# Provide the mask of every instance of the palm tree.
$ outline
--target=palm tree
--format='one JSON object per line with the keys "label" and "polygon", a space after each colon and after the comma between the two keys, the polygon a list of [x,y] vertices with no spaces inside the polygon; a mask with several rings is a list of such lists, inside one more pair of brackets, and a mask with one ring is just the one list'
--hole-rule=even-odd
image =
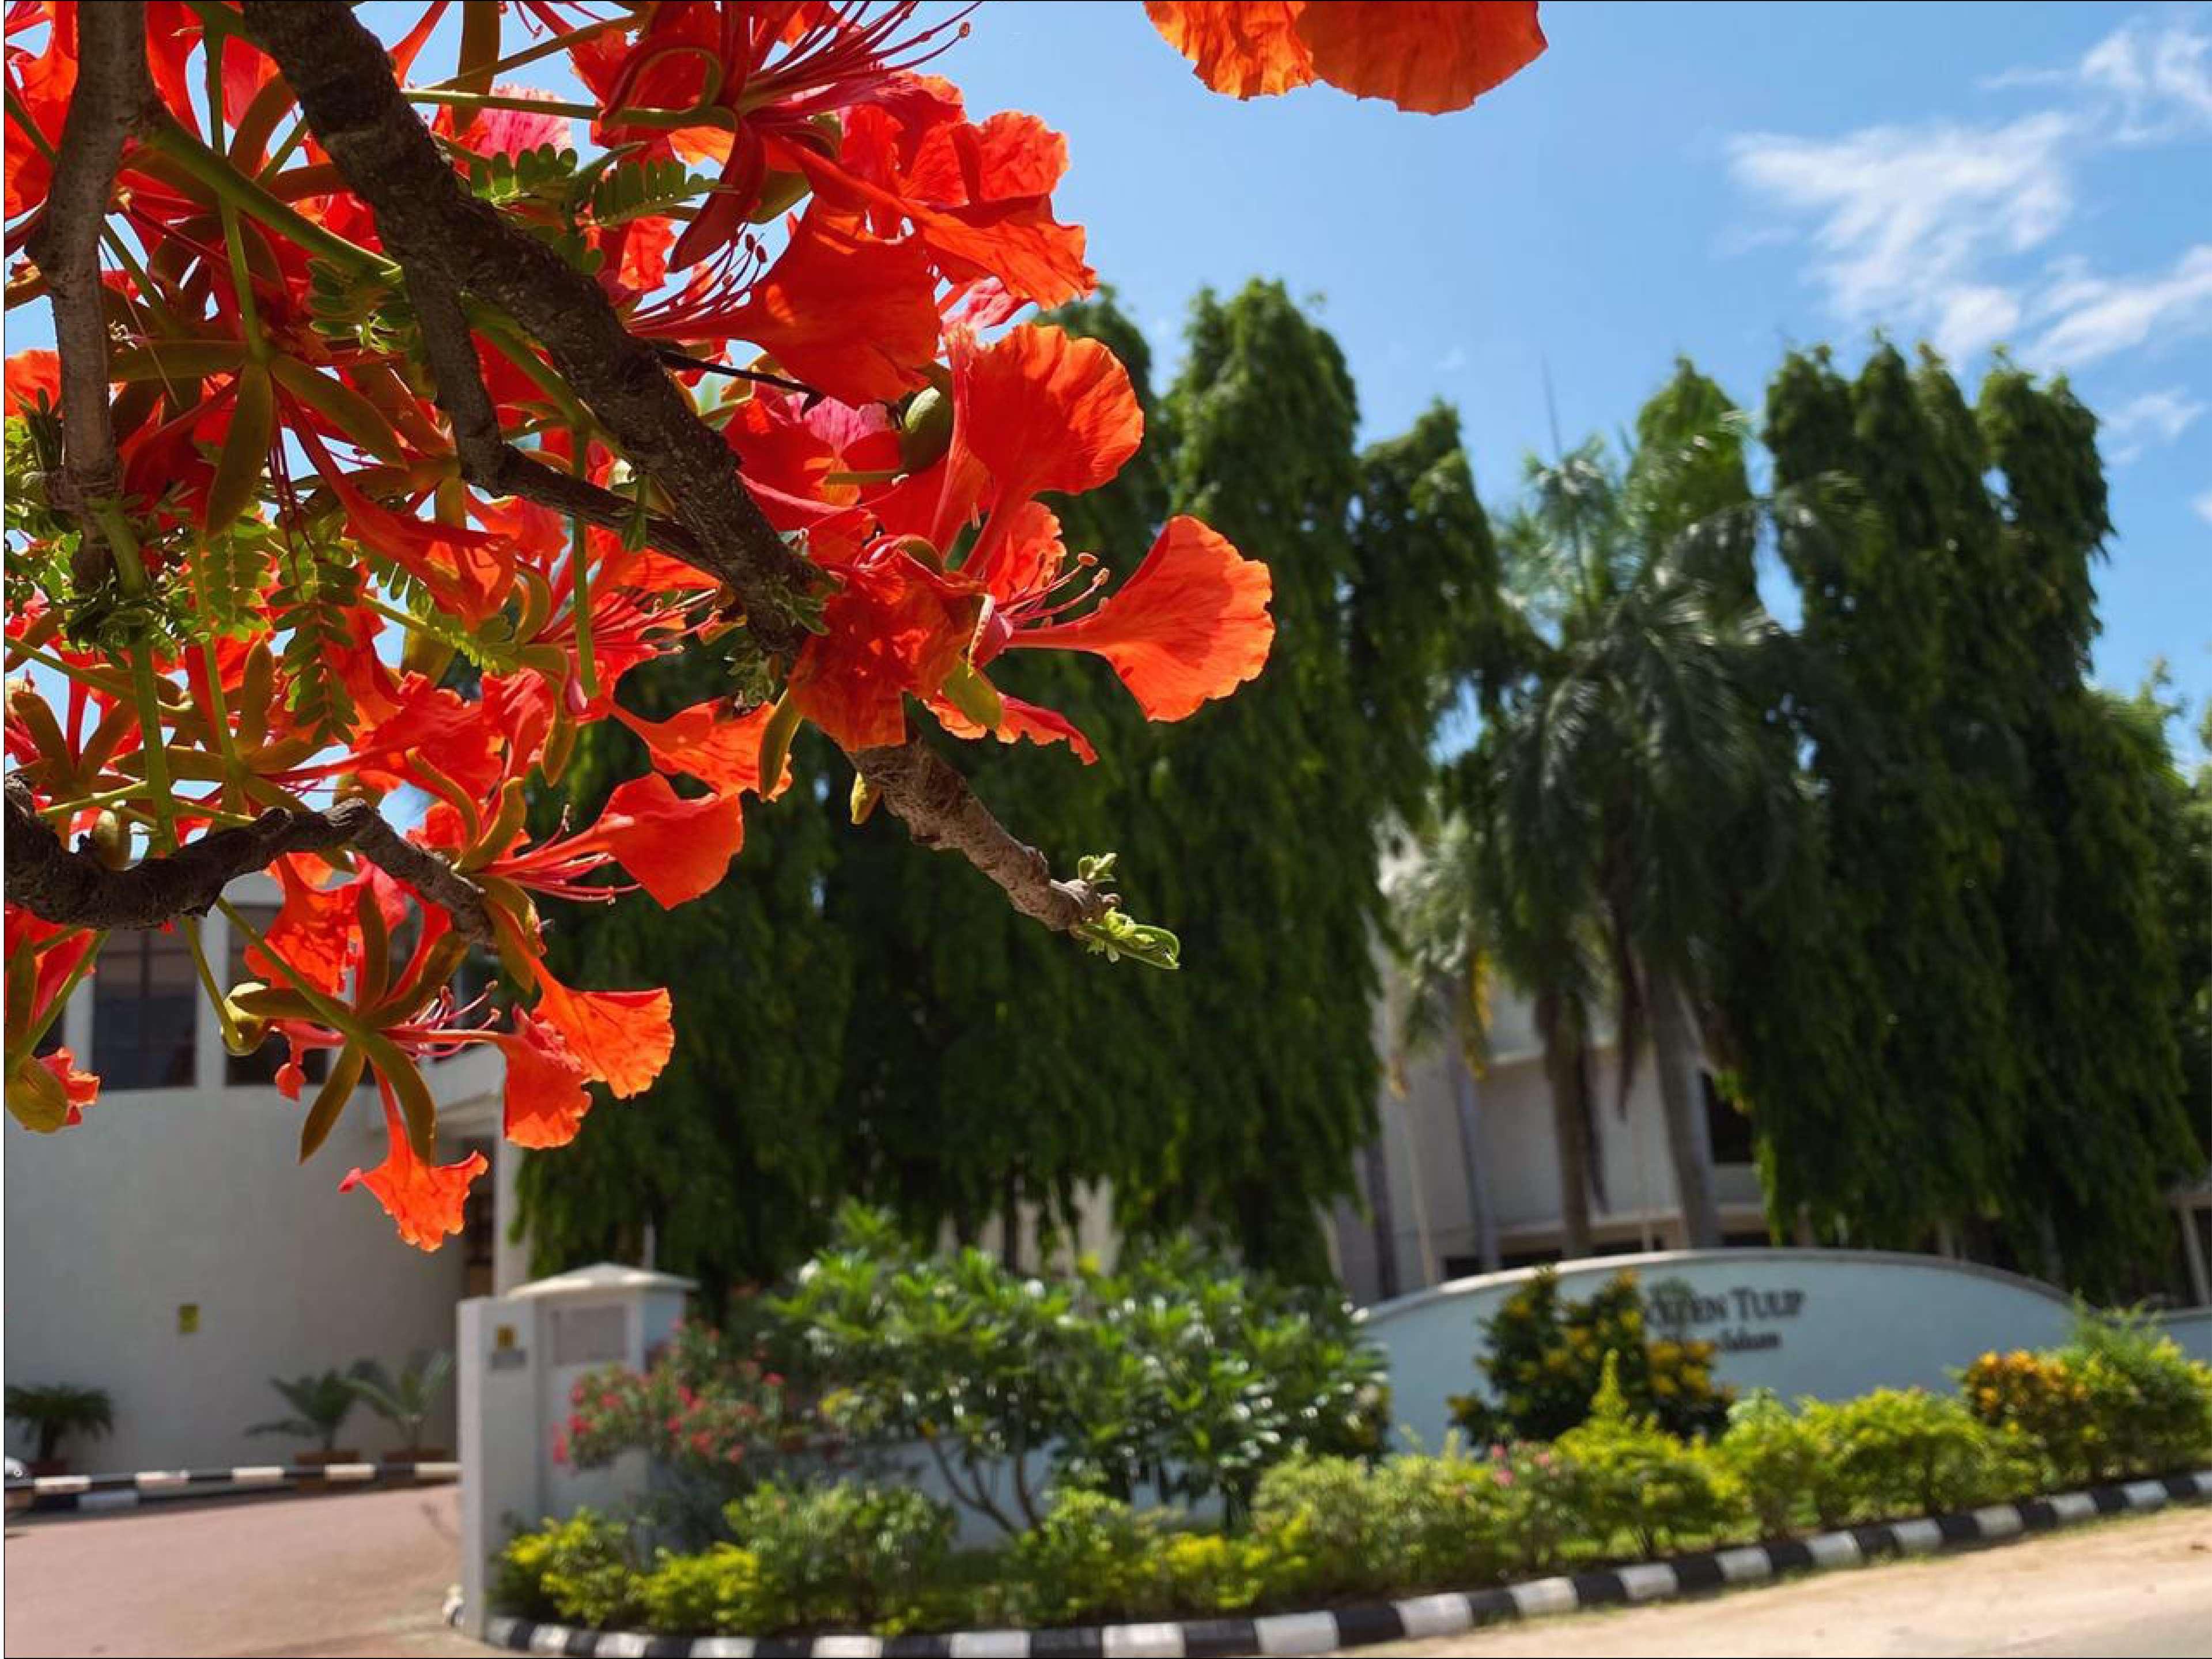
{"label": "palm tree", "polygon": [[246,1431],[250,1435],[279,1434],[315,1442],[325,1456],[335,1449],[339,1432],[358,1399],[353,1382],[363,1374],[365,1361],[345,1372],[331,1370],[320,1374],[307,1374],[295,1379],[270,1378],[270,1384],[293,1409],[290,1416],[252,1425]]}
{"label": "palm tree", "polygon": [[26,1425],[34,1440],[33,1462],[50,1470],[58,1467],[61,1441],[72,1435],[91,1441],[112,1432],[113,1408],[111,1396],[103,1389],[68,1384],[42,1385],[8,1384],[5,1389],[5,1416]]}
{"label": "palm tree", "polygon": [[395,1381],[376,1360],[363,1361],[348,1380],[351,1391],[363,1403],[401,1432],[404,1449],[410,1456],[419,1457],[422,1447],[424,1425],[437,1404],[440,1393],[453,1370],[453,1355],[447,1351],[418,1350],[410,1356]]}
{"label": "palm tree", "polygon": [[1528,502],[1502,530],[1510,579],[1538,637],[1527,672],[1497,698],[1476,749],[1453,770],[1449,804],[1464,822],[1462,926],[1487,940],[1505,975],[1531,993],[1546,1056],[1561,1155],[1564,1229],[1571,1254],[1587,1251],[1595,1128],[1589,1068],[1592,1011],[1608,1002],[1620,1048],[1620,1107],[1624,1112],[1641,1048],[1650,1042],[1689,1243],[1705,1248],[1721,1242],[1717,1203],[1698,1086],[1705,959],[1728,896],[1748,874],[1715,852],[1724,823],[1736,848],[1768,801],[1787,794],[1792,757],[1765,721],[1783,635],[1758,603],[1753,559],[1763,532],[1818,520],[1810,500],[1753,497],[1743,465],[1742,423],[1717,389],[1686,364],[1643,411],[1626,466],[1595,439],[1549,465],[1530,461]]}
{"label": "palm tree", "polygon": [[[1416,839],[1414,860],[1392,887],[1393,927],[1408,992],[1398,1041],[1412,1050],[1449,1038],[1470,1076],[1479,1074],[1488,1055],[1485,1012],[1490,979],[1498,975],[1533,993],[1535,1021],[1544,1046],[1561,1186],[1561,1217],[1565,1253],[1572,1258],[1590,1253],[1592,1198],[1603,1201],[1589,1067],[1588,1012],[1596,985],[1595,937],[1562,885],[1579,861],[1561,850],[1575,842],[1536,803],[1516,814],[1501,784],[1516,774],[1498,759],[1507,727],[1494,718],[1474,752],[1446,774],[1437,817]],[[1480,1188],[1479,1146],[1468,1111],[1461,1113],[1462,1158],[1472,1188]]]}

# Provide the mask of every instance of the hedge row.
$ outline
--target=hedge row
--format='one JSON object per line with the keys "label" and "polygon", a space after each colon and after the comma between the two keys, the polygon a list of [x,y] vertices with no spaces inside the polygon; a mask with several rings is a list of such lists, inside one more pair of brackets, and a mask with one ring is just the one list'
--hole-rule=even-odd
{"label": "hedge row", "polygon": [[516,1539],[505,1552],[495,1594],[503,1610],[527,1618],[689,1634],[975,1627],[1215,1616],[1480,1586],[1572,1565],[1990,1504],[2082,1480],[2170,1473],[2212,1462],[2212,1370],[2137,1328],[2105,1327],[2106,1336],[2051,1354],[1986,1355],[1963,1375],[1960,1396],[1886,1389],[1838,1404],[1755,1395],[1735,1404],[1717,1438],[1682,1438],[1630,1410],[1611,1362],[1586,1420],[1552,1441],[1380,1458],[1297,1457],[1267,1471],[1242,1528],[1212,1531],[1082,1488],[1057,1491],[1042,1518],[999,1549],[955,1553],[953,1511],[908,1488],[768,1486],[729,1504],[726,1540],[701,1553],[645,1552],[631,1524],[587,1512]]}

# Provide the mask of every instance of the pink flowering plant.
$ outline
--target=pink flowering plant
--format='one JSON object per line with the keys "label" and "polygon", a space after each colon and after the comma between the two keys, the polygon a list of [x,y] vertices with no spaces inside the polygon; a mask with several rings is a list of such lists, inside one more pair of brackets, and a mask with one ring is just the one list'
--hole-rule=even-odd
{"label": "pink flowering plant", "polygon": [[678,1322],[667,1342],[643,1372],[618,1365],[588,1373],[571,1391],[571,1413],[555,1439],[556,1459],[586,1468],[604,1466],[625,1451],[643,1450],[659,1470],[707,1502],[719,1503],[775,1474],[788,1461],[829,1457],[836,1450],[836,1437],[821,1420],[812,1399],[775,1368],[763,1349],[694,1321]]}

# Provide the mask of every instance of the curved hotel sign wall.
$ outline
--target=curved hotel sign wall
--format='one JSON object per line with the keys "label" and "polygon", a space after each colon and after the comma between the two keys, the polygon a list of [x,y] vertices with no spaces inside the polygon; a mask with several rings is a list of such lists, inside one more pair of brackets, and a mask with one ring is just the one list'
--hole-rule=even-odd
{"label": "curved hotel sign wall", "polygon": [[[1784,1397],[1848,1398],[1879,1387],[1954,1388],[1951,1372],[1986,1352],[2047,1346],[2065,1340],[2073,1319],[2069,1297],[2048,1285],[1979,1265],[1929,1256],[1844,1249],[1775,1249],[1673,1252],[1595,1258],[1559,1265],[1562,1295],[1581,1300],[1624,1267],[1638,1274],[1654,1332],[1713,1342],[1717,1379],[1742,1391],[1767,1387]],[[1487,1391],[1476,1364],[1484,1324],[1536,1270],[1521,1269],[1455,1281],[1372,1307],[1363,1315],[1367,1334],[1389,1354],[1394,1419],[1428,1449],[1437,1449],[1451,1425],[1448,1396]],[[2212,1320],[2174,1321],[2172,1334],[2202,1358],[2212,1350]]]}

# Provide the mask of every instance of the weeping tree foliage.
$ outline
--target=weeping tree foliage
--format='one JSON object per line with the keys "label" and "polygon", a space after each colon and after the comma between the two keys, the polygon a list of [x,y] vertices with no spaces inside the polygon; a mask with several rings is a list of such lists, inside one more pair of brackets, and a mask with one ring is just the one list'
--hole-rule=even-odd
{"label": "weeping tree foliage", "polygon": [[[2160,909],[2172,924],[2177,972],[2173,1019],[2184,1072],[2185,1105],[2200,1146],[2212,1150],[2212,759],[2198,763],[2191,777],[2173,768],[2165,776],[2161,807],[2156,820],[2161,892]],[[2162,744],[2167,725],[2186,711],[2161,699],[2164,665],[2124,711],[2137,732]],[[2200,712],[2197,738],[2203,750],[2212,754],[2212,702]]]}
{"label": "weeping tree foliage", "polygon": [[1430,775],[1429,746],[1466,653],[1486,651],[1498,624],[1494,553],[1452,416],[1432,410],[1402,439],[1358,453],[1354,392],[1338,347],[1275,284],[1255,283],[1227,301],[1206,294],[1194,306],[1185,364],[1161,411],[1169,510],[1200,514],[1272,571],[1278,644],[1267,671],[1236,702],[1159,730],[1150,783],[1160,814],[1126,866],[1182,927],[1188,970],[1168,986],[1150,1041],[1164,1043],[1182,1076],[1164,1155],[1131,1170],[1121,1188],[1125,1218],[1141,1227],[1198,1218],[1261,1262],[1308,1277],[1325,1272],[1318,1208],[1348,1190],[1352,1156],[1373,1135],[1379,1066],[1371,1024],[1378,979],[1371,947],[1384,918],[1376,860],[1385,811],[1416,809]]}
{"label": "weeping tree foliage", "polygon": [[[1097,741],[1099,762],[970,743],[947,751],[997,811],[1059,859],[1115,850],[1120,886],[1182,933],[1185,969],[1176,975],[1097,961],[983,902],[972,871],[915,848],[894,823],[843,824],[848,775],[828,751],[809,751],[790,796],[748,815],[748,845],[715,894],[628,930],[595,912],[570,922],[555,970],[589,963],[595,983],[643,982],[650,963],[678,963],[678,1048],[649,1100],[595,1109],[574,1148],[525,1169],[525,1212],[545,1265],[634,1248],[641,1219],[653,1218],[659,1263],[715,1284],[769,1276],[807,1254],[840,1195],[879,1201],[923,1236],[946,1224],[965,1237],[1021,1200],[1064,1221],[1082,1183],[1110,1185],[1122,1224],[1139,1232],[1196,1227],[1286,1275],[1325,1275],[1320,1209],[1350,1188],[1353,1155],[1371,1137],[1379,1069],[1372,1033],[1380,826],[1424,799],[1432,735],[1460,682],[1501,651],[1495,553],[1452,414],[1431,409],[1404,436],[1357,451],[1355,395],[1337,346],[1274,285],[1196,302],[1184,370],[1156,404],[1144,340],[1108,300],[1056,314],[1058,325],[1105,338],[1128,367],[1148,416],[1146,445],[1110,487],[1057,507],[1067,544],[1129,568],[1170,512],[1198,512],[1272,573],[1278,639],[1267,669],[1236,698],[1171,725],[1150,725],[1102,662],[1013,653],[994,669],[1007,691],[1057,707]],[[586,750],[563,786],[593,799],[637,760]],[[652,715],[708,694],[686,686]],[[781,925],[817,905],[823,927]]]}
{"label": "weeping tree foliage", "polygon": [[2160,833],[2171,761],[2083,680],[2095,624],[2090,568],[2110,530],[2092,416],[2068,391],[2000,364],[1974,409],[1931,353],[1914,366],[1887,345],[1847,384],[1823,351],[1792,356],[1769,389],[1765,436],[1784,484],[1840,476],[1856,487],[1859,511],[1781,545],[1803,597],[1802,644],[1812,663],[1785,709],[1804,736],[1818,806],[1784,871],[1783,902],[1752,908],[1730,951],[1723,1020],[1745,1095],[1753,1101],[1771,1203],[1864,1242],[1913,1244],[1947,1222],[2021,1265],[2109,1293],[2165,1255],[2162,1185],[2203,1161],[2182,1104],[2174,918],[2163,906]]}
{"label": "weeping tree foliage", "polygon": [[2124,1292],[2146,1265],[2160,1266],[2172,1245],[2171,1219],[2156,1201],[2173,1177],[2201,1170],[2204,1157],[2184,1104],[2175,932],[2184,920],[2164,909],[2159,828],[2172,764],[2161,736],[2127,720],[2123,704],[2084,683],[2096,622],[2089,568],[2111,531],[2094,416],[2062,382],[2044,388],[2008,364],[1984,381],[1978,407],[1989,459],[2003,475],[1999,541],[2020,644],[2012,715],[2027,773],[2021,823],[2007,842],[2003,900],[2016,1024],[2023,1039],[2027,1154],[2010,1173],[2002,1224],[2024,1257],[2023,1211],[2044,1222],[2040,1253],[2088,1285]]}

